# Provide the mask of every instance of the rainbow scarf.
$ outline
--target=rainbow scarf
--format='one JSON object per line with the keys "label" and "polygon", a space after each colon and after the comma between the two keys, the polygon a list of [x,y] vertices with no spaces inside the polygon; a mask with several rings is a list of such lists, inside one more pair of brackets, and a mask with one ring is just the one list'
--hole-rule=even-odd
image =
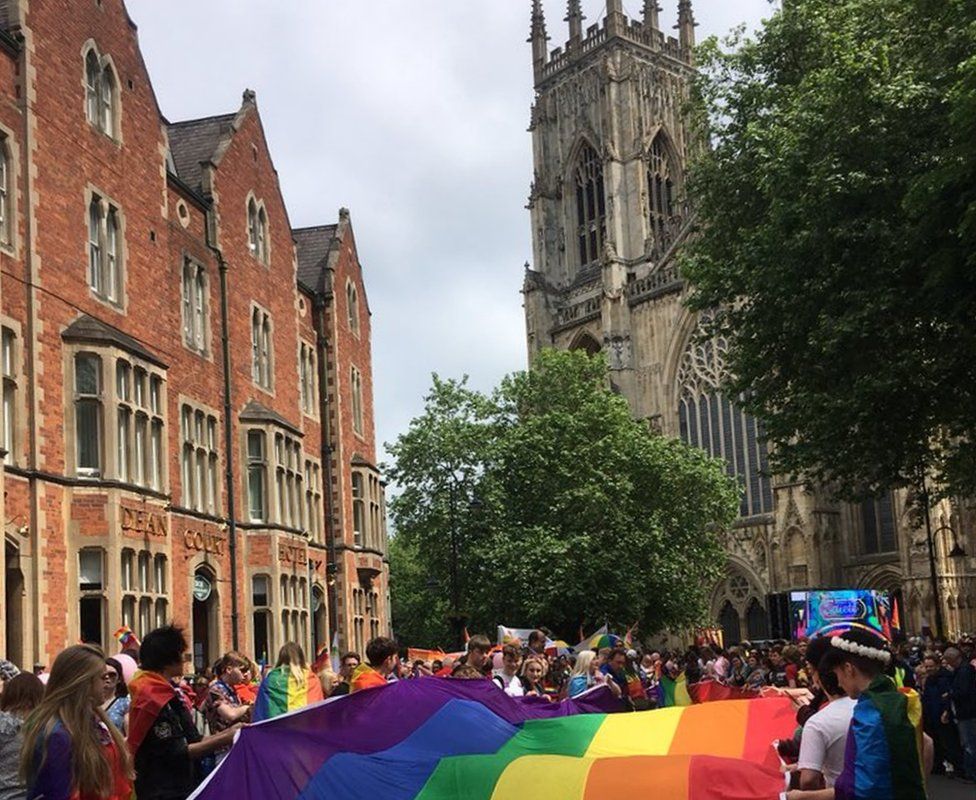
{"label": "rainbow scarf", "polygon": [[139,671],[128,685],[131,701],[129,714],[127,743],[131,752],[135,754],[161,711],[177,694],[176,690],[168,680],[158,673],[147,671]]}
{"label": "rainbow scarf", "polygon": [[922,754],[921,703],[918,693],[909,689],[898,690],[891,679],[880,674],[859,697],[854,709],[846,747],[844,768],[835,785],[836,800],[925,800],[926,796]]}
{"label": "rainbow scarf", "polygon": [[692,706],[692,700],[688,690],[688,686],[685,673],[681,671],[675,680],[666,674],[662,674],[657,687],[658,699],[658,706],[662,708]]}
{"label": "rainbow scarf", "polygon": [[386,678],[375,669],[368,664],[362,663],[355,668],[350,678],[350,693],[358,692],[364,689],[375,688],[385,686],[387,682]]}
{"label": "rainbow scarf", "polygon": [[252,719],[256,722],[272,718],[301,708],[324,699],[323,691],[318,677],[309,670],[304,670],[303,680],[296,677],[289,666],[279,666],[270,671],[261,683],[252,712]]}
{"label": "rainbow scarf", "polygon": [[426,678],[399,682],[322,703],[298,713],[245,728],[226,759],[194,796],[198,800],[351,800],[358,797],[397,800],[517,800],[584,800],[625,795],[698,800],[777,800],[785,785],[771,741],[790,736],[795,726],[793,707],[787,698],[724,702],[625,714],[605,713],[618,704],[606,687],[594,689],[575,700],[553,703],[510,698],[488,681]]}

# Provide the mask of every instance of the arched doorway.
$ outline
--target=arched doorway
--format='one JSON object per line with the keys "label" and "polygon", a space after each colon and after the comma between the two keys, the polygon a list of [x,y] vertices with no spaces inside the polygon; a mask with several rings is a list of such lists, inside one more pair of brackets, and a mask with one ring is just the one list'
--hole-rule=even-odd
{"label": "arched doorway", "polygon": [[726,601],[722,607],[719,616],[719,623],[723,633],[723,640],[726,645],[736,644],[741,641],[741,635],[739,614],[730,601]]}
{"label": "arched doorway", "polygon": [[24,576],[20,566],[20,553],[17,546],[6,540],[4,553],[5,585],[5,648],[6,658],[16,664],[24,666],[24,635],[23,614]]}
{"label": "arched doorway", "polygon": [[219,641],[217,626],[218,601],[216,576],[209,567],[201,566],[195,571],[193,580],[192,639],[193,662],[195,670],[202,671],[208,666],[213,664],[218,657]]}
{"label": "arched doorway", "polygon": [[757,598],[753,598],[748,607],[746,614],[746,618],[748,633],[750,640],[765,640],[770,638],[769,623],[769,616],[766,610]]}
{"label": "arched doorway", "polygon": [[570,346],[570,350],[582,351],[591,356],[597,355],[602,351],[602,347],[598,341],[589,333],[585,331],[577,335]]}

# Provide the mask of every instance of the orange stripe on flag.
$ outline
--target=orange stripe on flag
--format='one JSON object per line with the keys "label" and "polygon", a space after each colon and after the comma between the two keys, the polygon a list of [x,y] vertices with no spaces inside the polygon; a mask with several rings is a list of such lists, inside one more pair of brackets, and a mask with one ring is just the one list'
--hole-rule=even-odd
{"label": "orange stripe on flag", "polygon": [[670,755],[707,753],[711,755],[733,758],[741,758],[745,745],[745,738],[750,705],[756,700],[745,700],[687,706],[684,710],[671,744]]}
{"label": "orange stripe on flag", "polygon": [[583,800],[603,800],[607,798],[634,797],[655,797],[661,800],[686,800],[689,795],[689,782],[690,756],[668,756],[664,757],[645,756],[624,758],[605,758],[594,761],[589,773]]}

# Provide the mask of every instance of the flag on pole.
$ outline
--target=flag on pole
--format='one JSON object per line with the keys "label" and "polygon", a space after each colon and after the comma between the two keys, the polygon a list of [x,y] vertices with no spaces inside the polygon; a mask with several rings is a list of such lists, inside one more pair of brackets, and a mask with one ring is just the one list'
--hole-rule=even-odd
{"label": "flag on pole", "polygon": [[134,633],[128,625],[123,625],[114,633],[114,637],[119,642],[120,650],[133,649],[138,649],[141,643],[139,639]]}

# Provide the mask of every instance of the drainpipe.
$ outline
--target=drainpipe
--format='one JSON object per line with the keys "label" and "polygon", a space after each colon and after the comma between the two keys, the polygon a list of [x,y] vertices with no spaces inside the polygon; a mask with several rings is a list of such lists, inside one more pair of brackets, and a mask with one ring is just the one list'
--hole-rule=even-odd
{"label": "drainpipe", "polygon": [[329,398],[328,375],[329,366],[328,351],[328,339],[326,329],[326,314],[333,293],[321,291],[315,293],[314,310],[318,357],[317,362],[320,414],[322,433],[321,459],[323,464],[323,474],[325,485],[322,496],[328,504],[328,510],[325,516],[325,530],[327,549],[326,581],[329,609],[329,624],[330,646],[338,626],[337,599],[337,572],[335,536],[335,516],[332,468],[333,454],[331,422],[329,412]]}
{"label": "drainpipe", "polygon": [[207,244],[218,260],[221,315],[221,342],[224,384],[223,389],[224,443],[225,454],[225,484],[228,507],[227,521],[228,525],[228,544],[230,563],[232,642],[232,649],[239,650],[239,619],[238,596],[236,500],[233,464],[235,450],[233,440],[231,382],[231,364],[229,334],[229,320],[227,279],[228,267],[218,246],[214,245],[213,228],[216,224],[212,209],[207,212]]}

